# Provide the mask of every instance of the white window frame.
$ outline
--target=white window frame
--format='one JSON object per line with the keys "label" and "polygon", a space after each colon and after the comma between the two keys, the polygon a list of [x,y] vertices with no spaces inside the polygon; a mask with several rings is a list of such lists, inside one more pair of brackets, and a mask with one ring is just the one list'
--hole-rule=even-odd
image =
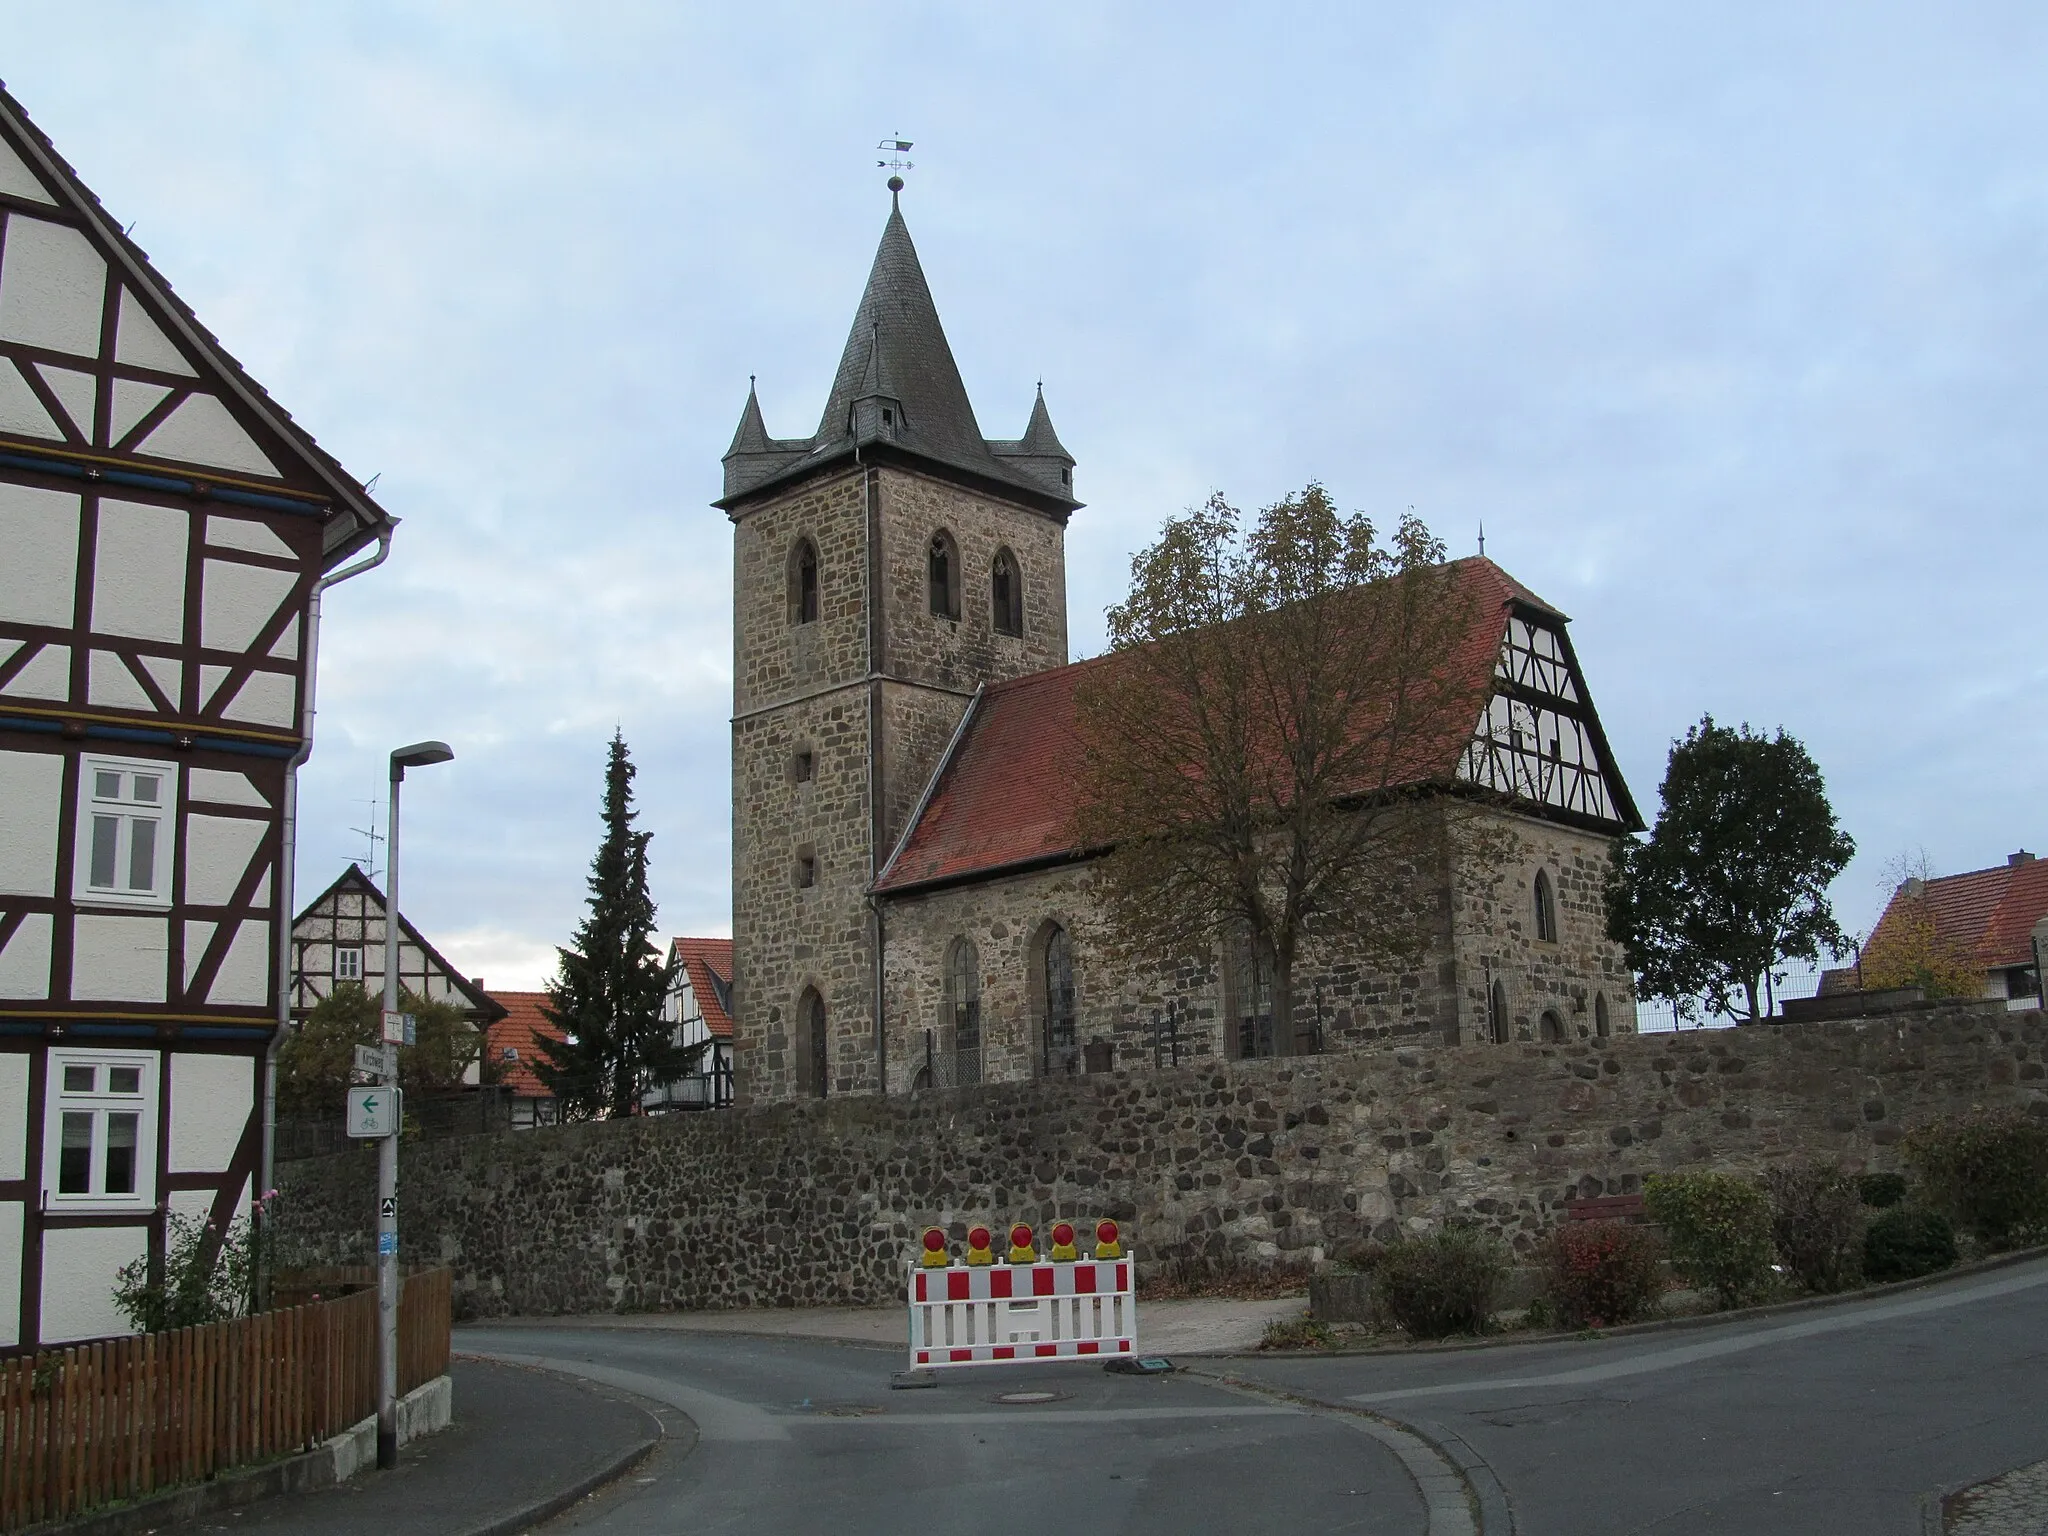
{"label": "white window frame", "polygon": [[[337,945],[333,947],[332,981],[337,984],[347,981],[362,983],[364,979],[364,947],[359,945]],[[344,955],[353,957],[353,969],[352,974],[343,961]]]}
{"label": "white window frame", "polygon": [[[168,761],[87,755],[80,759],[74,882],[74,899],[82,905],[161,909],[170,907],[176,858],[179,765]],[[135,825],[145,822],[154,824],[151,886],[145,890],[122,883],[132,871]],[[157,778],[160,798],[154,803],[127,798],[125,794],[103,799],[97,789],[101,774],[123,775],[122,791],[128,790],[127,776],[138,775]],[[97,823],[104,817],[117,823],[113,862],[116,884],[104,887],[93,884]]]}
{"label": "white window frame", "polygon": [[[156,1164],[160,1060],[157,1053],[58,1047],[48,1052],[45,1097],[45,1129],[42,1175],[43,1209],[53,1212],[127,1212],[152,1209],[156,1203]],[[132,1192],[109,1194],[103,1189],[107,1145],[106,1130],[109,1114],[130,1111],[138,1115]],[[93,1114],[89,1189],[81,1194],[60,1192],[64,1117],[66,1112]],[[139,1068],[139,1094],[114,1095],[107,1087],[110,1068]],[[91,1093],[65,1090],[65,1067],[93,1067],[95,1088]]]}

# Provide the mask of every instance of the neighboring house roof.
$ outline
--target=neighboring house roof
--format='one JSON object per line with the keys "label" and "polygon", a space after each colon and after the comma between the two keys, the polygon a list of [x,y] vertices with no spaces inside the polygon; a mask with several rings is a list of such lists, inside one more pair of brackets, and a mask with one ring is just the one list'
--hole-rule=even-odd
{"label": "neighboring house roof", "polygon": [[[1012,492],[1021,491],[1063,519],[1077,507],[1063,474],[1074,462],[1056,437],[1040,391],[1022,439],[991,441],[982,435],[899,206],[892,208],[817,431],[809,439],[771,439],[752,387],[727,455],[721,508],[851,458],[857,450],[942,466]],[[861,401],[890,406],[894,424],[883,425],[878,411],[856,411]]]}
{"label": "neighboring house roof", "polygon": [[[1110,654],[989,686],[973,701],[913,823],[875,885],[886,894],[1100,853],[1077,845],[1073,831],[1075,770],[1081,751],[1076,715],[1076,685],[1093,669],[1119,665],[1120,656]],[[1561,624],[1565,617],[1483,556],[1454,562],[1455,577],[1471,599],[1472,618],[1445,661],[1453,679],[1470,679],[1474,713],[1444,719],[1412,736],[1410,758],[1391,782],[1403,785],[1454,781],[1500,654],[1508,612],[1520,608]],[[1627,823],[1640,824],[1602,736],[1597,739],[1603,765]]]}
{"label": "neighboring house roof", "polygon": [[1985,971],[2033,964],[2031,936],[2035,924],[2048,914],[2048,861],[2021,852],[2004,865],[1925,880],[1921,896],[1909,894],[1910,882],[1894,893],[1865,950],[1877,946],[1904,903],[1922,899],[1932,915],[1938,940],[1964,948]]}
{"label": "neighboring house roof", "polygon": [[[547,1020],[542,1011],[546,993],[499,991],[491,995],[502,1010],[502,1016],[490,1026],[486,1039],[485,1062],[487,1071],[495,1074],[499,1082],[518,1097],[550,1098],[554,1095],[533,1070],[533,1063],[541,1057],[540,1040],[562,1041],[565,1032]],[[507,1048],[517,1053],[514,1059],[504,1059]]]}
{"label": "neighboring house roof", "polygon": [[[443,970],[482,1024],[501,1018],[503,1010],[492,994],[487,992],[455,967],[400,913],[400,934],[419,948],[430,964]],[[337,880],[310,902],[294,919],[294,930],[324,903],[345,889],[359,890],[374,900],[380,910],[388,910],[383,893],[353,861]]]}
{"label": "neighboring house roof", "polygon": [[[220,376],[233,400],[299,461],[304,475],[328,503],[323,513],[323,564],[330,570],[396,523],[351,475],[278,405],[200,321],[54,147],[13,96],[0,87],[0,158],[10,144],[57,202],[47,212],[52,218],[75,219],[124,281],[156,304],[177,340]],[[12,206],[29,217],[43,216],[37,199],[29,198]],[[80,457],[62,447],[35,447],[66,459]],[[231,488],[219,499],[231,502],[237,494]]]}
{"label": "neighboring house roof", "polygon": [[732,939],[679,937],[672,940],[672,952],[683,965],[709,1034],[714,1038],[729,1039],[734,1035],[731,1009],[732,961],[733,943]]}

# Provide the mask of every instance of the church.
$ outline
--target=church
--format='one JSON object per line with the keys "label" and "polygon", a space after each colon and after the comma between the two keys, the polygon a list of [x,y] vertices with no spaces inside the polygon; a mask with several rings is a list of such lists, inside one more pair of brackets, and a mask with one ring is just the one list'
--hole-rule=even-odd
{"label": "church", "polygon": [[752,390],[726,456],[720,507],[734,524],[733,1011],[737,1094],[742,1102],[890,1093],[1223,1058],[1351,1050],[1405,1037],[1454,1042],[1558,1041],[1634,1031],[1632,975],[1605,931],[1603,887],[1612,841],[1643,826],[1610,752],[1561,614],[1484,557],[1456,562],[1456,579],[1475,616],[1457,651],[1479,667],[1486,703],[1412,787],[1482,801],[1509,855],[1478,869],[1449,856],[1428,888],[1404,894],[1432,913],[1427,958],[1400,974],[1385,974],[1332,946],[1297,960],[1293,1039],[1273,1038],[1269,979],[1220,937],[1207,960],[1138,965],[1112,960],[1090,867],[1102,850],[1077,846],[1071,825],[1078,675],[1068,653],[1064,532],[1076,511],[1074,461],[1056,434],[1041,390],[1017,439],[984,438],[948,344],[892,182],[892,208],[817,431],[808,438],[771,438]]}

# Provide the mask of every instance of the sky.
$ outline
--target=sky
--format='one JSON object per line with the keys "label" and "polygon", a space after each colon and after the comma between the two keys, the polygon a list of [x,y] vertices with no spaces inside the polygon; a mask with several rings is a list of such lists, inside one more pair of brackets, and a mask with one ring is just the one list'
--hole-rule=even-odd
{"label": "sky", "polygon": [[773,434],[813,431],[888,209],[877,140],[914,140],[903,206],[985,435],[1019,435],[1038,379],[1078,470],[1067,553],[1074,655],[1103,648],[1103,613],[1162,520],[1218,490],[1253,508],[1319,479],[1341,503],[1389,524],[1410,506],[1460,554],[1477,546],[1564,612],[1624,777],[1650,817],[1670,743],[1703,715],[1791,732],[1808,746],[1859,852],[1833,891],[1845,927],[1868,930],[1901,855],[1950,873],[2048,844],[2039,806],[2048,728],[2041,621],[2048,432],[2048,12],[2037,5],[1032,5],[385,4],[0,0],[0,77],[229,350],[403,522],[388,565],[328,594],[296,883],[306,901],[358,856],[392,746],[437,736],[458,756],[407,781],[401,905],[459,967],[494,987],[539,987],[583,910],[608,738],[629,741],[664,930],[729,934],[730,523],[708,504],[752,374]]}

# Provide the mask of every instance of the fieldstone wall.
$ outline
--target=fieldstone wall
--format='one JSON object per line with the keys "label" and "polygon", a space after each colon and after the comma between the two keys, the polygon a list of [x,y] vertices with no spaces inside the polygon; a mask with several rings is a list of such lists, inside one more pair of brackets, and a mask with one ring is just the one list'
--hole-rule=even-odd
{"label": "fieldstone wall", "polygon": [[[2048,1032],[2040,1014],[1971,1002],[1871,1020],[1496,1046],[1399,1044],[1375,1051],[999,1084],[916,1097],[834,1099],[407,1145],[402,1169],[401,1228],[408,1262],[452,1264],[466,1316],[895,1302],[921,1225],[947,1224],[959,1239],[968,1220],[1113,1216],[1125,1222],[1142,1268],[1314,1258],[1347,1241],[1459,1219],[1481,1222],[1525,1250],[1573,1195],[1633,1192],[1650,1172],[1695,1166],[1745,1170],[1797,1154],[1883,1168],[1907,1126],[1983,1103],[2020,1105],[2048,1117]],[[281,1164],[283,1243],[295,1262],[367,1261],[376,1163],[367,1145],[349,1156]]]}

